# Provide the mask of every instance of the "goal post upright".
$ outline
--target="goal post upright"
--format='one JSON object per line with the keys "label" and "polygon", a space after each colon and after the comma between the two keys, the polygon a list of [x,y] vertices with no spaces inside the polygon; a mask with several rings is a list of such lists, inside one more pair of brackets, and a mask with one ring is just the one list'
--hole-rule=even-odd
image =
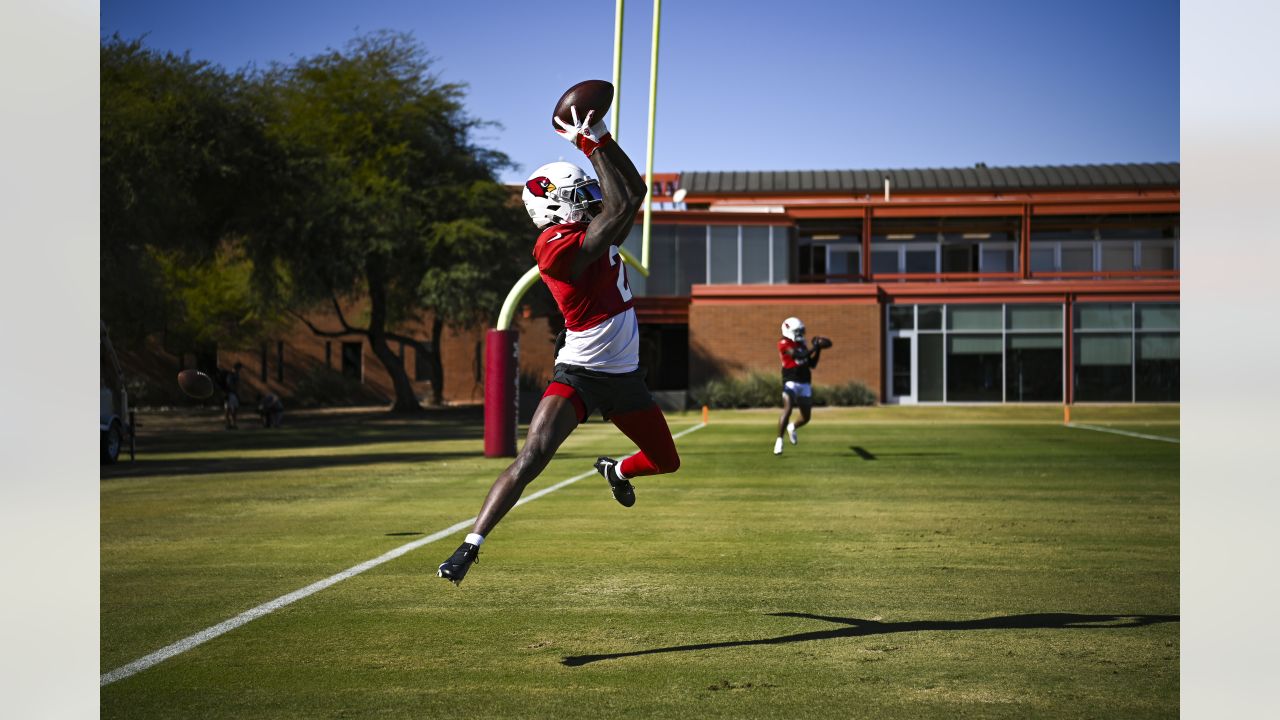
{"label": "goal post upright", "polygon": [[[522,275],[504,299],[495,327],[486,333],[485,354],[484,393],[485,397],[484,444],[486,457],[510,457],[516,454],[516,426],[518,418],[518,332],[510,328],[517,308],[526,293],[540,278],[539,269],[535,266]],[[658,38],[661,0],[655,0],[650,87],[650,99],[646,180],[647,189],[644,208],[641,257],[637,258],[625,248],[619,248],[622,260],[633,267],[644,277],[649,277],[650,218],[652,207],[653,152]],[[615,142],[620,121],[619,115],[621,88],[621,59],[624,0],[616,0],[613,69],[614,98],[611,107]]]}

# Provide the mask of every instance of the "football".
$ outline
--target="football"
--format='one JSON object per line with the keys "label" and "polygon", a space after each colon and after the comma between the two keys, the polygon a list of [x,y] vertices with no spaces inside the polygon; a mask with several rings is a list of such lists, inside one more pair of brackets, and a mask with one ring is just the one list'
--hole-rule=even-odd
{"label": "football", "polygon": [[[610,82],[602,80],[587,80],[578,83],[568,89],[561,97],[554,108],[553,119],[557,117],[564,123],[573,123],[571,108],[576,106],[579,120],[585,119],[587,113],[594,110],[593,123],[602,120],[610,107],[614,96],[614,87]],[[561,130],[560,126],[552,119],[552,125],[554,130]]]}
{"label": "football", "polygon": [[832,345],[832,341],[826,337],[820,336],[815,336],[812,341],[814,346],[821,349],[830,348]]}
{"label": "football", "polygon": [[214,386],[209,376],[195,369],[188,369],[180,372],[177,379],[179,386],[186,395],[196,398],[207,398],[213,394]]}

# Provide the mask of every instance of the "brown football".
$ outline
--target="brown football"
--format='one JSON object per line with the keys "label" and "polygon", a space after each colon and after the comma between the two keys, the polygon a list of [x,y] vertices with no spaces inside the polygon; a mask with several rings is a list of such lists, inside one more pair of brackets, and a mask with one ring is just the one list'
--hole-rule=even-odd
{"label": "brown football", "polygon": [[[587,80],[576,84],[567,90],[557,102],[553,115],[566,123],[573,123],[571,108],[576,106],[579,120],[583,120],[588,112],[594,110],[593,123],[601,120],[609,109],[614,95],[614,87],[610,82],[602,80]],[[561,130],[560,126],[552,120],[553,129]]]}
{"label": "brown football", "polygon": [[813,337],[813,345],[821,349],[824,349],[832,347],[832,341],[826,337],[820,336]]}
{"label": "brown football", "polygon": [[197,370],[189,369],[180,372],[177,379],[180,387],[186,395],[196,398],[207,398],[213,394],[214,386],[209,376]]}

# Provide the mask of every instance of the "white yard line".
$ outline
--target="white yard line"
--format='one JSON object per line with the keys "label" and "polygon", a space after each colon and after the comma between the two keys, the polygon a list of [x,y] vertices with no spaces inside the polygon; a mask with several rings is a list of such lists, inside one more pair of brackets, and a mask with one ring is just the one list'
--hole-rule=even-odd
{"label": "white yard line", "polygon": [[[232,618],[187,637],[100,676],[100,687],[128,677],[237,628],[251,621],[284,607],[344,580],[355,576],[423,546],[447,537],[472,526],[477,518],[473,517],[396,548],[379,556],[300,589],[250,609]],[[574,476],[522,498],[516,503],[515,508],[595,474],[593,470]],[[678,438],[706,426],[700,423],[672,436]]]}
{"label": "white yard line", "polygon": [[1103,427],[1077,423],[1069,423],[1066,427],[1078,428],[1145,439],[1180,444],[1180,439],[1145,434],[1126,431]]}

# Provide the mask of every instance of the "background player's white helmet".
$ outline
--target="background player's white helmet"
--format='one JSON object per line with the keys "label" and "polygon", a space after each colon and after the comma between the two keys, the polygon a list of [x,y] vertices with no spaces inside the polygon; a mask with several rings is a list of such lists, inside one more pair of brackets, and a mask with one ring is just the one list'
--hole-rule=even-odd
{"label": "background player's white helmet", "polygon": [[805,327],[802,321],[795,317],[790,317],[783,321],[781,328],[782,336],[795,342],[801,342],[805,331]]}
{"label": "background player's white helmet", "polygon": [[540,229],[553,224],[588,221],[598,213],[602,205],[602,196],[598,182],[572,163],[559,161],[540,166],[528,179],[522,192],[522,199],[532,221]]}

